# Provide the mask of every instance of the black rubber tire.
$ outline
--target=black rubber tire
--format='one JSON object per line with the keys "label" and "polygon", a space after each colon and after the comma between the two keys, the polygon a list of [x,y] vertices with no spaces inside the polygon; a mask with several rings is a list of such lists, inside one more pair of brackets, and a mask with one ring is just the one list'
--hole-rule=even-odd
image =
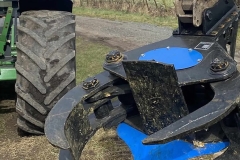
{"label": "black rubber tire", "polygon": [[20,129],[26,132],[34,134],[44,134],[44,126],[45,120],[49,112],[59,99],[76,85],[75,77],[76,73],[75,50],[75,17],[71,12],[41,10],[43,11],[28,11],[23,13],[19,18],[20,23],[18,26],[17,59],[16,64],[17,76],[15,88],[17,95],[16,110],[19,116],[17,120],[17,124]]}

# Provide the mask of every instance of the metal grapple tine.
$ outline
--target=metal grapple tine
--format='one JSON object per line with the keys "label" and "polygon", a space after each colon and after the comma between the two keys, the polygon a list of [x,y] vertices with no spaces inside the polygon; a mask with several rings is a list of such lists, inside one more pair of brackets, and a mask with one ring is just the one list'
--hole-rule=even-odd
{"label": "metal grapple tine", "polygon": [[111,75],[107,72],[103,72],[99,74],[94,77],[99,80],[99,87],[97,87],[87,90],[83,89],[83,83],[77,86],[71,90],[59,100],[50,112],[45,122],[45,134],[49,142],[53,145],[63,149],[68,149],[69,145],[65,136],[64,130],[64,126],[66,122],[67,118],[75,106],[81,102],[83,100],[92,95],[93,95],[104,88],[110,85],[119,79],[119,78],[116,77]]}
{"label": "metal grapple tine", "polygon": [[68,143],[65,137],[64,130],[64,125],[67,118],[69,114],[72,110],[74,106],[78,104],[81,100],[81,97],[79,96],[81,93],[81,86],[77,86],[71,90],[61,99],[58,102],[53,108],[50,112],[45,122],[45,134],[49,142],[53,145],[59,147],[63,149],[68,149],[69,147]]}
{"label": "metal grapple tine", "polygon": [[65,124],[65,135],[68,142],[70,146],[71,153],[73,154],[74,159],[76,159],[76,160],[80,159],[81,153],[84,148],[84,147],[88,141],[95,133],[101,126],[101,124],[100,124],[93,126],[92,126],[89,118],[90,110],[85,110],[82,104],[78,104],[71,112],[68,117]]}
{"label": "metal grapple tine", "polygon": [[180,87],[179,87],[177,75],[173,65],[169,65],[152,61],[123,61],[124,70],[125,70],[130,87],[131,87],[135,102],[141,118],[144,128],[144,132],[149,135],[169,125],[183,117],[188,114],[188,110]]}
{"label": "metal grapple tine", "polygon": [[94,107],[93,105],[92,108],[86,108],[83,103],[79,103],[71,112],[68,117],[65,124],[65,135],[68,142],[70,146],[70,149],[73,155],[74,159],[78,160],[81,156],[82,151],[89,140],[95,133],[98,129],[112,122],[115,123],[117,119],[119,123],[126,119],[127,113],[125,109],[123,107],[119,106],[112,110],[109,115],[101,119],[97,119],[92,110]]}
{"label": "metal grapple tine", "polygon": [[178,139],[189,134],[206,128],[212,125],[221,120],[226,116],[232,111],[234,110],[239,103],[240,99],[239,91],[240,89],[240,76],[238,72],[230,79],[226,81],[219,82],[211,84],[211,86],[215,93],[215,95],[211,102],[186,116],[166,127],[151,135],[142,141],[145,144],[156,144],[165,143],[175,139]]}

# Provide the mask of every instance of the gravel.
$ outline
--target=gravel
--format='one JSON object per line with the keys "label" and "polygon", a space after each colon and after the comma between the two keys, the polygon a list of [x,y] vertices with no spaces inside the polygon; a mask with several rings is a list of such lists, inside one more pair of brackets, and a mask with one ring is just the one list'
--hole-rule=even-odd
{"label": "gravel", "polygon": [[109,45],[124,50],[124,51],[133,49],[144,45],[166,39],[171,36],[172,32],[172,29],[168,27],[157,27],[159,26],[143,23],[131,22],[127,22],[113,21],[104,19],[96,18],[91,18],[87,17],[77,16],[76,19],[77,24],[76,29],[78,35],[86,37],[95,40],[101,41],[108,44]]}

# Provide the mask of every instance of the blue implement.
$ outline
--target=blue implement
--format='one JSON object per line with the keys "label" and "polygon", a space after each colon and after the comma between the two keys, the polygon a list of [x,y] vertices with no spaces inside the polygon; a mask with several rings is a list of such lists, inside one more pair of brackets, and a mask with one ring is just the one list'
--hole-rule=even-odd
{"label": "blue implement", "polygon": [[122,123],[118,126],[117,130],[118,136],[126,143],[130,150],[133,156],[134,160],[188,160],[188,159],[200,156],[212,154],[216,153],[221,151],[229,146],[229,142],[224,142],[208,143],[203,147],[196,147],[192,144],[191,143],[180,140],[175,140],[165,144],[151,145],[144,145],[142,144],[142,140],[146,138],[148,136],[143,133],[139,131],[124,123]]}
{"label": "blue implement", "polygon": [[150,60],[154,60],[157,62],[159,62],[167,64],[173,64],[176,70],[186,69],[194,66],[198,64],[202,61],[203,57],[201,53],[195,50],[186,48],[174,47],[168,47],[166,48],[161,48],[149,51],[139,57],[139,60],[146,60],[146,61]]}

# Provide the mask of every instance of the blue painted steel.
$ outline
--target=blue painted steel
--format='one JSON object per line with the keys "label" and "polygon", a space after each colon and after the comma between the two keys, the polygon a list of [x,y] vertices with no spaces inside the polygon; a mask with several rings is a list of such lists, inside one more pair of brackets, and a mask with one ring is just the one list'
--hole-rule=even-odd
{"label": "blue painted steel", "polygon": [[202,148],[197,148],[195,147],[190,143],[180,140],[176,140],[165,144],[155,145],[144,145],[142,144],[142,140],[146,138],[148,136],[124,123],[122,123],[118,126],[117,130],[118,136],[127,144],[131,151],[133,156],[134,160],[188,160],[188,159],[200,156],[212,154],[220,151],[224,149],[229,146],[229,142],[208,143]]}
{"label": "blue painted steel", "polygon": [[186,48],[174,47],[169,47],[165,48],[161,48],[149,51],[139,57],[139,60],[154,60],[157,62],[159,62],[167,64],[173,64],[176,70],[179,70],[188,68],[192,67],[196,65],[200,62],[202,61],[203,57],[201,53],[195,50]]}

